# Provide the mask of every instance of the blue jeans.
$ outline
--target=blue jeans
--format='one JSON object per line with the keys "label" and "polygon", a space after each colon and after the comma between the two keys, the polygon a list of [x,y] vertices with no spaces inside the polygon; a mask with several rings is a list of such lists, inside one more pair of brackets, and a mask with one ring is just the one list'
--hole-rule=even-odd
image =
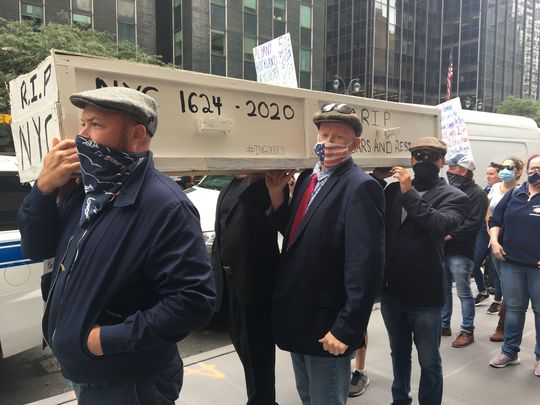
{"label": "blue jeans", "polygon": [[472,333],[474,332],[474,327],[475,307],[470,284],[471,276],[474,264],[471,259],[460,255],[450,255],[445,257],[445,288],[446,302],[441,311],[442,327],[449,327],[453,310],[452,293],[452,277],[456,283],[456,291],[461,303],[462,320],[461,327],[461,331]]}
{"label": "blue jeans", "polygon": [[295,353],[291,353],[292,362],[296,381],[296,386],[303,405],[345,405],[347,400],[351,375],[351,364],[352,354],[347,356],[339,357],[324,357],[312,356]]}
{"label": "blue jeans", "polygon": [[506,315],[504,327],[504,341],[501,352],[515,358],[520,350],[525,319],[529,301],[531,301],[535,320],[536,340],[535,351],[536,359],[540,361],[540,269],[520,266],[501,261],[501,278],[506,310]]}
{"label": "blue jeans", "polygon": [[495,287],[495,291],[494,300],[500,302],[502,301],[503,297],[503,293],[501,275],[500,265],[501,261],[498,259],[491,252],[491,267],[493,271],[491,273],[494,281]]}
{"label": "blue jeans", "polygon": [[419,362],[421,367],[421,373],[418,398],[420,405],[440,405],[442,400],[443,384],[442,364],[439,350],[441,335],[441,324],[440,307],[405,307],[396,299],[384,291],[381,295],[381,309],[386,328],[389,336],[394,378],[392,386],[393,405],[411,404],[412,400],[410,393],[412,343],[414,342],[417,349]]}
{"label": "blue jeans", "polygon": [[480,269],[482,264],[486,258],[489,252],[489,236],[485,230],[481,230],[478,234],[476,239],[474,257],[474,261],[473,276],[475,280],[479,293],[486,291],[486,288],[483,275]]}

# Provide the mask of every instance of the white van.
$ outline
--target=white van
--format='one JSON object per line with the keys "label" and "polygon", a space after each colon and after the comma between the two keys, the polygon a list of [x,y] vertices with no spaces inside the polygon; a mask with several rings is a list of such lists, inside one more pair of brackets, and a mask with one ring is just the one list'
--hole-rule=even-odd
{"label": "white van", "polygon": [[[535,121],[529,118],[518,116],[463,110],[463,116],[467,127],[476,168],[475,181],[484,188],[486,184],[485,169],[492,162],[500,163],[509,156],[516,156],[521,158],[526,162],[527,158],[534,153],[540,153],[540,133]],[[526,174],[524,169],[522,180],[526,180]]]}
{"label": "white van", "polygon": [[39,345],[42,337],[41,326],[41,321],[43,310],[43,301],[41,295],[40,285],[43,272],[43,262],[34,262],[23,257],[21,253],[20,233],[17,228],[16,216],[21,202],[30,190],[30,185],[20,185],[15,157],[0,155],[0,358],[5,358]]}

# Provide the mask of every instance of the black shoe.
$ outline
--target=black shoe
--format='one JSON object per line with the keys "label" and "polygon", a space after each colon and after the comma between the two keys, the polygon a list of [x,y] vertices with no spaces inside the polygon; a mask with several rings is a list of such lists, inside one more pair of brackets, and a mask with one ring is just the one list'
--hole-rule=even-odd
{"label": "black shoe", "polygon": [[441,335],[444,336],[452,336],[451,328],[449,327],[442,327],[441,330]]}
{"label": "black shoe", "polygon": [[366,371],[361,372],[356,369],[352,374],[348,396],[351,397],[356,397],[361,395],[365,392],[368,385],[369,385],[370,381]]}
{"label": "black shoe", "polygon": [[499,311],[501,307],[501,303],[496,301],[494,301],[489,307],[486,312],[487,312],[487,314],[493,315],[498,314]]}
{"label": "black shoe", "polygon": [[476,306],[480,305],[483,301],[487,300],[490,297],[488,293],[487,292],[485,293],[480,293],[476,296],[474,300],[475,306]]}

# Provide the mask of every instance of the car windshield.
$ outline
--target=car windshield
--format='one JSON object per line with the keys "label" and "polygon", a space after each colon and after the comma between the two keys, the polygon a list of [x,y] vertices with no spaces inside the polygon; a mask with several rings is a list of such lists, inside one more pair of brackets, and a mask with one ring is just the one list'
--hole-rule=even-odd
{"label": "car windshield", "polygon": [[223,176],[206,176],[196,185],[202,188],[216,190],[220,190],[227,186],[234,176],[232,175],[227,175]]}

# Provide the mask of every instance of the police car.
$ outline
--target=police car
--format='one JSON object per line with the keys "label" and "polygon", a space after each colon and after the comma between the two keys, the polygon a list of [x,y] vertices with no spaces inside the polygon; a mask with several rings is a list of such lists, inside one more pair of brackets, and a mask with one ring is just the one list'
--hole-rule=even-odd
{"label": "police car", "polygon": [[30,192],[30,185],[21,185],[17,173],[16,157],[0,155],[0,358],[5,358],[39,345],[41,341],[41,321],[43,310],[43,302],[40,289],[41,278],[44,268],[43,262],[34,262],[23,257],[21,251],[20,234],[17,228],[16,218],[18,209],[23,199]]}

